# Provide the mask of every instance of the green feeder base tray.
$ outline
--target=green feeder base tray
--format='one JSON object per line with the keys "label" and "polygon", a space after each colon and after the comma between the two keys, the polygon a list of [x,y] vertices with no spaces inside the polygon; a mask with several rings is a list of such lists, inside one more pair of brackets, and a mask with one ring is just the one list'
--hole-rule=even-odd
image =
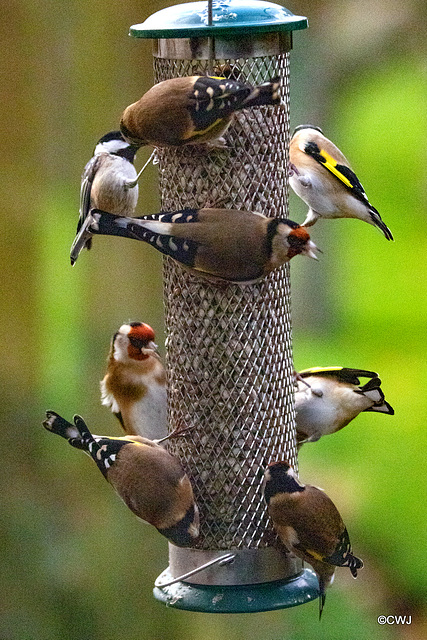
{"label": "green feeder base tray", "polygon": [[[185,610],[209,613],[253,613],[287,608],[303,604],[317,598],[319,594],[316,574],[309,569],[305,569],[293,578],[264,583],[248,585],[218,586],[209,586],[178,582],[166,587],[155,587],[153,593],[155,598],[169,607]],[[158,581],[166,582],[173,579],[168,568],[159,576]]]}

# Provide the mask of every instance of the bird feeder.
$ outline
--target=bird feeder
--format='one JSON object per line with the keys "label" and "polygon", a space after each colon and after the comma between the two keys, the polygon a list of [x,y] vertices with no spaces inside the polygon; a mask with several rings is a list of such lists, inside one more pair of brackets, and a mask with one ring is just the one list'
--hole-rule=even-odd
{"label": "bird feeder", "polygon": [[[316,575],[280,548],[268,517],[261,489],[264,468],[272,461],[286,459],[295,467],[297,461],[293,396],[289,267],[288,263],[257,284],[242,286],[231,284],[219,286],[191,274],[167,256],[164,260],[164,292],[170,429],[193,426],[191,434],[170,442],[170,452],[179,457],[192,482],[201,517],[200,537],[195,548],[180,548],[169,544],[169,566],[157,579],[153,596],[170,607],[207,612],[231,613],[264,611],[298,605],[318,597]],[[282,6],[260,0],[225,0],[195,2],[168,7],[129,29],[132,37],[153,39],[154,82],[181,76],[213,74],[257,85],[279,75],[281,79],[281,107],[259,107],[238,112],[225,135],[225,147],[193,146],[158,149],[160,194],[163,212],[211,206],[260,212],[267,216],[288,217],[289,79],[289,58],[294,30],[307,28],[307,18],[294,15]],[[235,232],[231,212],[228,233]]]}

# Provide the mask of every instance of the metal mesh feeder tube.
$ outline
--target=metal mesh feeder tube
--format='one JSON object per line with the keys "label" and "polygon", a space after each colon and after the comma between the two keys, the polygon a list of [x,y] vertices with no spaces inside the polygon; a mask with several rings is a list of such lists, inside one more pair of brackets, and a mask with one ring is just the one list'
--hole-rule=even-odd
{"label": "metal mesh feeder tube", "polygon": [[[175,608],[209,612],[239,612],[264,611],[302,604],[318,596],[316,575],[279,549],[262,494],[263,471],[268,463],[282,458],[297,463],[293,398],[289,265],[285,265],[257,284],[242,286],[231,284],[219,286],[188,272],[170,258],[164,258],[164,290],[169,419],[170,429],[193,426],[188,436],[170,441],[169,451],[179,457],[192,482],[200,514],[200,538],[192,549],[169,546],[169,567],[157,579],[154,591],[155,598]],[[158,149],[160,194],[163,212],[211,206],[260,212],[267,216],[288,217],[289,77],[289,52],[292,46],[292,30],[306,27],[307,20],[269,2],[240,0],[213,2],[211,17],[204,1],[163,9],[130,30],[132,36],[154,38],[154,81],[158,82],[175,77],[215,73],[256,85],[276,76],[282,77],[280,107],[258,107],[237,112],[225,134],[225,147],[189,146]],[[233,214],[230,210],[229,233],[233,233]]]}

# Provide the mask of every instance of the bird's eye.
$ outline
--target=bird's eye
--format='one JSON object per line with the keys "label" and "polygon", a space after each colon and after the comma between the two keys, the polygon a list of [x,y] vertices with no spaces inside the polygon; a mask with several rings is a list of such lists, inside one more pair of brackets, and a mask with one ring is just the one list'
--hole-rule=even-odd
{"label": "bird's eye", "polygon": [[320,150],[319,146],[314,142],[312,140],[305,145],[305,152],[310,155],[317,154],[319,154]]}
{"label": "bird's eye", "polygon": [[305,238],[302,238],[296,235],[291,232],[288,237],[289,246],[298,251],[303,249],[306,243],[307,242]]}
{"label": "bird's eye", "polygon": [[141,349],[146,347],[147,346],[147,342],[145,340],[133,337],[134,336],[128,336],[130,344],[138,349]]}

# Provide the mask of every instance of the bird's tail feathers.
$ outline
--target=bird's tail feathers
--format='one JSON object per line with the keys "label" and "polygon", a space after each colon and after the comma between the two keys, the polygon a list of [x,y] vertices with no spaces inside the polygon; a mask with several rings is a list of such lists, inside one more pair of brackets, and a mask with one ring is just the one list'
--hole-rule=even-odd
{"label": "bird's tail feathers", "polygon": [[75,448],[83,450],[92,456],[99,448],[96,440],[89,430],[83,419],[77,415],[74,416],[74,424],[70,423],[54,411],[46,411],[46,418],[42,424],[48,430],[68,440],[69,444]]}
{"label": "bird's tail feathers", "polygon": [[120,216],[104,211],[96,209],[93,209],[91,213],[92,219],[88,225],[92,234],[107,235],[135,238],[138,239],[137,233],[133,233],[132,229],[135,228],[139,229],[139,227],[143,228],[143,224],[139,218]]}
{"label": "bird's tail feathers", "polygon": [[73,447],[81,449],[89,453],[94,458],[96,454],[100,447],[81,416],[75,415],[73,418],[75,426],[78,432],[78,437],[70,439],[70,443]]}
{"label": "bird's tail feathers", "polygon": [[80,436],[79,430],[72,424],[66,420],[54,411],[48,410],[46,413],[46,418],[42,423],[45,428],[49,431],[58,435],[68,440],[74,439],[78,439]]}
{"label": "bird's tail feathers", "polygon": [[363,568],[364,564],[362,560],[358,558],[351,553],[348,553],[346,557],[346,561],[344,565],[342,566],[348,566],[350,570],[353,577],[355,578],[357,577],[357,573],[359,569]]}
{"label": "bird's tail feathers", "polygon": [[383,221],[380,216],[376,209],[371,208],[369,211],[373,225],[379,229],[383,234],[387,240],[393,241],[394,239],[391,231]]}
{"label": "bird's tail feathers", "polygon": [[327,585],[323,577],[319,576],[318,575],[319,589],[319,620],[320,622],[323,611],[326,598],[326,587]]}
{"label": "bird's tail feathers", "polygon": [[280,89],[280,77],[276,77],[254,88],[244,101],[243,101],[241,106],[242,108],[266,105],[275,105],[280,104],[279,87]]}
{"label": "bird's tail feathers", "polygon": [[90,228],[94,221],[94,220],[90,212],[86,217],[84,221],[78,230],[70,250],[70,257],[71,265],[73,266],[77,260],[80,253],[84,248],[90,249],[92,244],[92,238],[93,234]]}
{"label": "bird's tail feathers", "polygon": [[395,413],[393,408],[387,401],[383,400],[383,402],[378,404],[376,404],[364,410],[366,412],[376,412],[383,413],[389,415],[394,415],[394,412]]}
{"label": "bird's tail feathers", "polygon": [[380,386],[381,382],[379,376],[371,379],[364,385],[355,391],[355,392],[365,396],[374,402],[373,406],[366,409],[363,411],[369,411],[385,413],[390,415],[394,415],[394,410],[389,403],[385,401],[385,396]]}
{"label": "bird's tail feathers", "polygon": [[[380,387],[381,383],[381,379],[377,376],[373,377],[361,387],[356,391],[365,395],[378,390],[379,394],[378,400],[383,399],[384,395]],[[374,399],[374,397],[371,398]],[[367,396],[370,397],[372,396]]]}

